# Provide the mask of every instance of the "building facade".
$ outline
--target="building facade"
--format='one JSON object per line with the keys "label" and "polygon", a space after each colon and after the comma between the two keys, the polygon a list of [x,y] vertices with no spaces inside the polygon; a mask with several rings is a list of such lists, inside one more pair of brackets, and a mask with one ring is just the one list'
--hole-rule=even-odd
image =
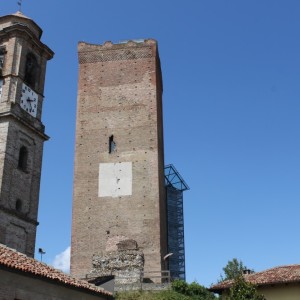
{"label": "building facade", "polygon": [[5,246],[0,244],[0,299],[11,300],[9,299],[28,300],[63,300],[67,299],[78,300],[110,300],[114,299],[111,293],[108,292],[103,289],[71,277],[66,274],[36,260]]}
{"label": "building facade", "polygon": [[155,40],[140,40],[114,44],[107,42],[103,45],[80,43],[78,47],[79,63],[79,78],[77,108],[75,159],[71,259],[71,274],[82,279],[92,270],[92,255],[116,251],[120,243],[137,245],[136,249],[144,254],[144,270],[148,272],[164,270],[163,258],[167,253],[167,228],[166,199],[164,183],[164,164],[162,106],[162,79],[157,44]]}
{"label": "building facade", "polygon": [[[300,264],[290,265],[280,266],[269,269],[263,271],[246,274],[243,275],[245,281],[254,285],[258,293],[264,296],[266,300],[298,300],[300,292]],[[229,299],[230,289],[235,282],[232,280],[225,280],[227,281],[220,282],[211,286],[209,290],[220,295],[219,298],[223,300]]]}
{"label": "building facade", "polygon": [[45,45],[41,41],[42,30],[36,23],[19,12],[15,14],[0,17],[0,242],[29,256],[34,256],[36,233],[40,182],[43,148],[43,144],[48,138],[44,131],[44,126],[41,121],[45,75],[47,61],[53,57],[53,52]]}

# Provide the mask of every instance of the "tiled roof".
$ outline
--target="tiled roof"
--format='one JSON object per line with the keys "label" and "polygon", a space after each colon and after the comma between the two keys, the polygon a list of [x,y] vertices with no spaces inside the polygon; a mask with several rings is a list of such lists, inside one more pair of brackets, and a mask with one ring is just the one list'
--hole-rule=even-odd
{"label": "tiled roof", "polygon": [[108,299],[113,299],[112,294],[108,292],[101,288],[97,287],[82,280],[76,279],[64,273],[36,260],[5,246],[0,243],[0,268],[4,266],[5,267],[10,269],[17,270],[24,274],[29,274],[33,275],[38,278],[46,279],[50,281],[59,283],[64,285],[68,287],[73,287],[81,289],[82,291],[91,292],[104,296]]}
{"label": "tiled roof", "polygon": [[[286,266],[281,266],[250,274],[243,275],[246,281],[251,283],[257,286],[267,285],[271,285],[290,283],[296,283],[300,282],[300,265],[288,265]],[[227,280],[211,286],[209,290],[216,292],[219,292],[226,289],[230,288],[233,284],[233,280]]]}

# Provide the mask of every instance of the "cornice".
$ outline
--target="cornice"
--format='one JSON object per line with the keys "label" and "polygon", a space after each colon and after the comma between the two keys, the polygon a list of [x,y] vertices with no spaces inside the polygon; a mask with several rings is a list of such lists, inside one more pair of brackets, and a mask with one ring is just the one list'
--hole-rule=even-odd
{"label": "cornice", "polygon": [[0,204],[0,210],[4,212],[5,213],[16,216],[18,218],[24,221],[32,224],[36,226],[40,225],[39,224],[37,221],[25,215],[14,210],[8,208]]}
{"label": "cornice", "polygon": [[39,49],[40,51],[45,53],[47,57],[48,60],[52,59],[54,55],[54,52],[46,45],[39,40],[31,31],[26,25],[20,24],[16,24],[3,28],[0,32],[0,38],[6,37],[7,35],[11,34],[15,35],[13,36],[19,35],[19,37],[24,38],[24,34],[29,38],[31,42],[35,44]]}
{"label": "cornice", "polygon": [[[11,118],[15,119],[31,130],[33,131],[43,139],[44,141],[49,140],[50,137],[44,133],[45,132],[39,130],[31,124],[30,125],[29,121],[25,120],[13,113],[14,112],[9,111],[9,112],[0,113],[0,118]],[[42,123],[41,126],[44,130],[44,126]]]}

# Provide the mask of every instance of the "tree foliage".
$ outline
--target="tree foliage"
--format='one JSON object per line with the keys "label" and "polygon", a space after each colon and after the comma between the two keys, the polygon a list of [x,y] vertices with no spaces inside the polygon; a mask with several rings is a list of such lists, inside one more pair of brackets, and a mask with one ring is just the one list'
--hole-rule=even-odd
{"label": "tree foliage", "polygon": [[231,259],[233,260],[228,261],[227,265],[223,268],[224,275],[225,276],[221,275],[221,279],[220,281],[235,279],[236,278],[243,274],[244,270],[248,269],[243,263],[243,262],[235,258]]}
{"label": "tree foliage", "polygon": [[120,292],[116,293],[115,298],[117,300],[191,300],[191,298],[183,295],[174,291],[163,291],[159,292],[155,291],[156,292],[140,291],[123,291],[125,292]]}
{"label": "tree foliage", "polygon": [[171,290],[161,291],[160,292],[156,291],[150,292],[152,291],[139,291],[119,292],[115,295],[115,299],[120,300],[213,300],[217,299],[214,294],[210,292],[204,287],[200,285],[196,282],[189,284],[184,281],[180,280],[175,280],[172,284]]}
{"label": "tree foliage", "polygon": [[209,300],[218,299],[214,296],[215,295],[207,290],[207,289],[196,282],[192,282],[191,284],[186,283],[185,281],[180,280],[176,280],[172,282],[172,290],[177,292],[183,295],[191,297],[188,299],[203,300]]}
{"label": "tree foliage", "polygon": [[230,289],[229,294],[229,299],[227,300],[266,300],[266,298],[262,295],[258,294],[256,289],[254,285],[250,283],[245,281],[244,277],[241,275],[237,277],[236,277],[233,285]]}

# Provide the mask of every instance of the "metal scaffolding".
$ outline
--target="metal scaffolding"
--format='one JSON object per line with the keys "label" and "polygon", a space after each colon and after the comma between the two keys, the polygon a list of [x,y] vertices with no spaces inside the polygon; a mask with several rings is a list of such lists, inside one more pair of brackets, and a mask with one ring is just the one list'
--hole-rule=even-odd
{"label": "metal scaffolding", "polygon": [[185,280],[185,257],[184,234],[184,227],[183,204],[183,191],[190,189],[188,186],[175,168],[172,164],[165,166],[165,183],[167,199],[168,242],[168,264],[172,280],[173,279],[180,279]]}

